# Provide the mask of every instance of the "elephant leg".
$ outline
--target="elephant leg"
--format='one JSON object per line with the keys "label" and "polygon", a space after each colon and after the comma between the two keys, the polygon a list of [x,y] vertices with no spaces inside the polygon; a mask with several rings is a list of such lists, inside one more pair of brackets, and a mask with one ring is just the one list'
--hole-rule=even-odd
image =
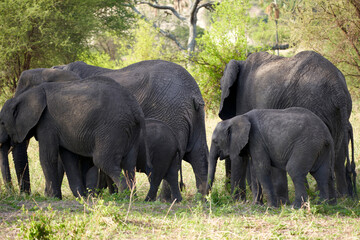
{"label": "elephant leg", "polygon": [[8,154],[10,147],[10,141],[3,143],[0,148],[0,164],[1,172],[3,179],[4,184],[7,189],[12,189],[13,187],[11,181],[11,175],[10,171],[8,158]]}
{"label": "elephant leg", "polygon": [[255,173],[255,175],[261,185],[262,188],[267,198],[268,205],[272,207],[278,207],[276,195],[274,189],[272,181],[271,172],[271,161],[267,153],[264,149],[260,148],[255,151],[252,151],[252,160],[253,164],[252,167]]}
{"label": "elephant leg", "polygon": [[[92,181],[93,180],[87,179],[87,175],[88,171],[94,167],[93,161],[92,158],[81,156],[78,155],[79,162],[79,166],[81,171],[81,176],[83,183],[84,186],[86,186],[88,180]],[[92,183],[89,184],[92,185]]]}
{"label": "elephant leg", "polygon": [[335,183],[335,179],[332,173],[331,173],[329,177],[328,183],[329,195],[329,204],[335,205],[337,202],[336,196]]}
{"label": "elephant leg", "polygon": [[62,184],[65,172],[64,166],[62,161],[61,158],[60,154],[59,153],[58,160],[58,173],[60,184]]}
{"label": "elephant leg", "polygon": [[329,200],[329,182],[328,184],[329,176],[329,172],[330,168],[328,164],[322,164],[318,170],[314,172],[310,172],[311,174],[315,179],[316,180],[319,191],[319,194],[320,202]]}
{"label": "elephant leg", "polygon": [[109,176],[106,176],[106,183],[108,187],[110,195],[111,194],[113,194],[118,192],[118,189],[112,180]]}
{"label": "elephant leg", "polygon": [[253,165],[251,160],[250,163],[250,168],[247,168],[251,170],[247,171],[250,173],[251,182],[252,186],[253,203],[256,204],[263,205],[263,197],[262,190],[261,186],[256,177],[255,170],[254,170],[252,165]]}
{"label": "elephant leg", "polygon": [[51,139],[42,139],[39,143],[40,162],[45,178],[46,182],[45,191],[45,195],[49,197],[54,197],[62,199],[61,188],[61,183],[58,176],[58,156],[59,152],[57,147],[58,145],[54,143]]}
{"label": "elephant leg", "polygon": [[289,174],[294,184],[295,192],[295,199],[293,203],[293,207],[296,208],[300,208],[307,200],[307,194],[305,184],[306,174],[297,173],[294,171],[288,171]]}
{"label": "elephant leg", "polygon": [[348,191],[348,186],[346,177],[345,158],[346,158],[345,151],[343,147],[341,147],[339,151],[335,153],[334,172],[335,172],[336,182],[336,187],[338,196],[340,197],[344,196],[348,194],[350,195]]}
{"label": "elephant leg", "polygon": [[31,190],[30,181],[29,166],[27,153],[27,149],[29,141],[28,141],[23,142],[18,144],[15,144],[13,150],[12,149],[13,159],[14,163],[17,177],[20,190],[20,192],[24,192],[28,194],[30,194]]}
{"label": "elephant leg", "polygon": [[[250,164],[248,164],[246,174],[246,179],[249,187],[252,192],[252,182],[251,169]],[[248,161],[249,163],[251,162],[249,161]]]}
{"label": "elephant leg", "polygon": [[205,133],[203,139],[200,137],[198,141],[197,140],[195,144],[191,151],[186,153],[184,157],[184,160],[190,163],[193,169],[195,175],[197,191],[200,193],[204,196],[206,195],[207,183],[208,165],[208,161],[209,151],[206,142],[206,140]]}
{"label": "elephant leg", "polygon": [[77,155],[63,148],[60,148],[60,156],[64,166],[68,180],[70,188],[72,192],[75,197],[85,196],[86,194],[86,190],[83,183],[81,175],[80,164]]}
{"label": "elephant leg", "polygon": [[87,191],[88,191],[92,194],[94,194],[98,188],[98,183],[100,178],[100,174],[99,171],[100,171],[97,167],[93,166],[86,172],[86,187]]}
{"label": "elephant leg", "polygon": [[272,181],[274,186],[275,191],[278,201],[279,204],[288,204],[290,203],[288,193],[288,186],[287,175],[286,171],[281,169],[272,167],[271,172],[272,177]]}
{"label": "elephant leg", "polygon": [[239,156],[237,156],[231,158],[231,167],[232,171],[231,178],[231,195],[232,193],[234,199],[236,200],[240,200],[246,201],[246,180],[247,162],[247,158],[243,158]]}
{"label": "elephant leg", "polygon": [[[332,187],[328,187],[334,182],[332,180],[333,176],[331,162],[332,156],[332,152],[328,144],[327,146],[322,149],[321,153],[318,157],[317,161],[321,163],[320,167],[314,172],[312,171],[310,172],[315,179],[317,183],[318,188],[320,192],[320,201],[329,201],[330,199],[330,190],[331,192],[331,198],[334,198],[334,190]],[[328,181],[330,180],[331,182]]]}
{"label": "elephant leg", "polygon": [[170,184],[165,180],[166,181],[162,181],[162,186],[161,191],[159,195],[159,198],[164,201],[167,202],[171,202],[171,191]]}
{"label": "elephant leg", "polygon": [[[271,173],[270,169],[263,168],[258,170],[256,174],[259,181],[262,189],[263,189],[266,196],[267,197],[268,205],[272,207],[276,207],[278,206],[276,196],[274,190],[274,189],[271,178]],[[260,192],[258,189],[258,194],[260,194]]]}
{"label": "elephant leg", "polygon": [[121,163],[124,172],[126,183],[127,185],[129,190],[134,192],[135,194],[135,185],[136,181],[135,178],[136,160],[137,162],[138,148],[139,148],[138,144],[134,144],[130,151]]}
{"label": "elephant leg", "polygon": [[145,199],[145,201],[155,201],[156,199],[156,197],[162,178],[153,174],[149,176],[150,188],[147,195]]}
{"label": "elephant leg", "polygon": [[166,180],[169,184],[171,189],[172,199],[172,200],[176,200],[176,202],[180,202],[182,201],[182,197],[180,191],[178,181],[178,165],[176,161],[173,161],[172,164],[168,170],[168,171],[165,177]]}
{"label": "elephant leg", "polygon": [[225,161],[225,188],[229,193],[231,190],[231,162],[230,158],[226,158]]}

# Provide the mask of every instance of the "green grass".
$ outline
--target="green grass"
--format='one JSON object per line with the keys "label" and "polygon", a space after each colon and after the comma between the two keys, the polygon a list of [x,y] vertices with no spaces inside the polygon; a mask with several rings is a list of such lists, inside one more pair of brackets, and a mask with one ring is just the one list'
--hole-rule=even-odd
{"label": "green grass", "polygon": [[[75,199],[72,195],[66,179],[63,184],[63,201],[44,197],[44,179],[38,158],[38,146],[36,140],[31,140],[30,147],[30,171],[32,192],[31,196],[19,195],[17,185],[13,192],[6,191],[4,186],[0,186],[0,239],[7,239],[180,239],[356,239],[360,238],[360,205],[358,199],[338,199],[338,204],[334,206],[312,204],[316,201],[312,198],[307,206],[297,211],[288,206],[275,209],[251,204],[251,197],[248,193],[248,203],[233,202],[230,196],[224,189],[224,162],[220,160],[217,167],[216,178],[211,196],[207,197],[207,202],[201,201],[200,196],[196,193],[195,180],[191,166],[187,163],[183,162],[184,181],[187,187],[182,193],[184,200],[179,204],[171,204],[158,201],[150,203],[143,202],[149,186],[145,174],[137,174],[137,182],[136,197],[130,199],[119,195],[110,195],[106,192],[99,198]],[[360,143],[357,138],[360,132],[360,101],[356,100],[354,104],[351,120],[354,128],[355,142],[355,160],[359,159]],[[210,116],[206,121],[208,142],[209,144],[212,132],[219,119]],[[294,197],[294,187],[290,185],[290,199]],[[15,177],[14,168],[11,164],[13,181]],[[310,181],[313,190],[315,182]],[[317,196],[312,191],[310,196]]]}

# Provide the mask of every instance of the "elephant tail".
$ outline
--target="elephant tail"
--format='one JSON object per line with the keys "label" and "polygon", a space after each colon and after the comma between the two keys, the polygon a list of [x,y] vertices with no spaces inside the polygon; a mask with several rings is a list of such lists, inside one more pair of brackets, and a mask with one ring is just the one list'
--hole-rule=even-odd
{"label": "elephant tail", "polygon": [[[181,191],[185,190],[185,186],[186,187],[183,181],[182,166],[181,152],[180,148],[178,148],[176,154],[175,158],[174,160],[179,164],[178,167],[178,168],[180,172],[180,180],[179,185],[180,191]],[[178,146],[180,146],[179,144]]]}
{"label": "elephant tail", "polygon": [[352,154],[351,160],[351,164],[350,162],[349,151],[347,151],[347,166],[346,164],[347,175],[351,175],[351,177],[349,180],[349,192],[351,192],[353,191],[355,197],[357,197],[356,178],[356,168],[354,158],[354,147],[353,130],[352,126],[349,121],[348,126],[348,133],[349,139],[351,142],[351,156]]}
{"label": "elephant tail", "polygon": [[[346,180],[348,188],[348,194],[353,197],[357,195],[356,184],[356,172],[355,167],[356,169],[354,158],[354,153],[353,134],[353,130],[350,122],[348,120],[346,125],[345,123],[344,126],[344,131],[343,142],[345,149],[346,165],[345,170],[346,168]],[[350,160],[349,147],[349,141],[351,141],[352,154],[352,158]]]}

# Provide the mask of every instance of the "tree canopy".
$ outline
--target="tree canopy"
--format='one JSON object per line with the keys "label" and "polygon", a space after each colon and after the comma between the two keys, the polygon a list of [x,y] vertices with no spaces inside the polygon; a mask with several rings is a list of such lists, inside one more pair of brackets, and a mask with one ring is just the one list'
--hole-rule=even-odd
{"label": "tree canopy", "polygon": [[57,64],[64,63],[76,60],[78,55],[86,49],[91,41],[93,36],[100,32],[107,30],[115,31],[119,33],[129,28],[133,16],[128,11],[123,5],[125,0],[102,0],[104,1],[93,0],[2,0],[0,4],[0,83],[3,90],[6,86],[10,91],[14,91],[16,87],[17,81],[22,71],[32,68],[41,67],[48,67]]}
{"label": "tree canopy", "polygon": [[357,0],[329,0],[325,1],[319,0],[312,0],[310,1],[300,1],[297,5],[292,15],[292,22],[291,26],[292,40],[295,46],[300,49],[311,49],[317,51],[327,58],[341,70],[347,78],[348,82],[351,82],[356,85],[360,85],[360,2]]}
{"label": "tree canopy", "polygon": [[8,97],[15,90],[17,81],[22,71],[32,68],[53,66],[78,60],[82,60],[94,65],[111,68],[119,68],[135,62],[150,59],[160,59],[172,61],[182,65],[189,70],[198,82],[208,109],[216,112],[220,95],[219,82],[226,64],[232,59],[244,60],[250,52],[292,48],[286,51],[280,51],[280,55],[290,56],[301,50],[314,50],[326,57],[343,72],[350,86],[360,87],[360,4],[358,0],[224,0],[220,1],[198,0],[163,0],[159,1],[145,0],[139,1],[125,0],[4,0],[0,4],[0,86],[3,92],[8,91]]}

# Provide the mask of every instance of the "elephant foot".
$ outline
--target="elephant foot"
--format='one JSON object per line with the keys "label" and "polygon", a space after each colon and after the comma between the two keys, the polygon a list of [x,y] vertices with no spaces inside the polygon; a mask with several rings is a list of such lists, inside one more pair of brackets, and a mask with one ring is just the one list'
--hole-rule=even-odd
{"label": "elephant foot", "polygon": [[281,198],[281,196],[278,200],[278,205],[290,205],[290,200],[287,198]]}
{"label": "elephant foot", "polygon": [[150,195],[147,195],[144,201],[147,202],[152,202],[156,200],[156,198],[152,198],[148,196]]}
{"label": "elephant foot", "polygon": [[292,208],[297,209],[299,209],[303,207],[304,205],[305,207],[306,202],[302,201],[299,201],[295,200],[292,205]]}
{"label": "elephant foot", "polygon": [[176,202],[174,203],[180,203],[182,201],[182,197],[180,196],[176,197],[172,200]]}

